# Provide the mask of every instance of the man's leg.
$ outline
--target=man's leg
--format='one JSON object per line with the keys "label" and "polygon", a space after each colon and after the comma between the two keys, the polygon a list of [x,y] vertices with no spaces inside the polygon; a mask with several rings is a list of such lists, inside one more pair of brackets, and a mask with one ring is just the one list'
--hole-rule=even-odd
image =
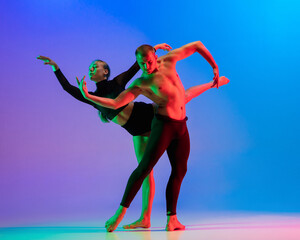
{"label": "man's leg", "polygon": [[[122,226],[126,229],[143,228],[149,228],[151,225],[151,220],[150,222],[153,201],[155,192],[155,183],[153,175],[153,169],[148,176],[144,179],[142,187],[142,209],[140,218],[136,221],[130,224]],[[134,136],[133,138],[135,153],[139,164],[141,161],[145,151],[149,138],[148,136]]]}
{"label": "man's leg", "polygon": [[114,215],[106,222],[105,226],[108,231],[114,231],[124,216],[127,209],[134,198],[136,194],[140,188],[145,178],[151,171],[161,156],[169,145],[172,138],[169,134],[165,134],[168,130],[168,124],[161,120],[154,118],[152,126],[151,134],[143,157],[137,168],[133,172],[128,180],[124,195],[120,206]]}
{"label": "man's leg", "polygon": [[167,150],[168,156],[171,164],[172,170],[168,183],[166,191],[167,209],[167,223],[166,230],[170,231],[177,230],[182,230],[186,227],[180,223],[177,218],[177,214],[176,210],[177,206],[177,202],[179,194],[182,181],[186,173],[187,169],[187,162],[190,150],[189,134],[185,124],[183,126],[186,130],[184,134],[177,139],[173,140]]}

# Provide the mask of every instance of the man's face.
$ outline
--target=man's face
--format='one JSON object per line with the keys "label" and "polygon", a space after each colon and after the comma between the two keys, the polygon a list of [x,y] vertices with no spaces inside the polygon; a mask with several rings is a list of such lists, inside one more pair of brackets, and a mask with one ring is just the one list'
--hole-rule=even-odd
{"label": "man's face", "polygon": [[108,73],[108,70],[103,68],[103,63],[99,61],[94,61],[89,67],[89,76],[92,81],[98,82],[103,80],[107,77],[104,76]]}
{"label": "man's face", "polygon": [[157,55],[154,53],[150,51],[144,56],[142,56],[139,52],[136,56],[137,61],[140,67],[143,72],[143,73],[150,74],[156,69],[157,69]]}

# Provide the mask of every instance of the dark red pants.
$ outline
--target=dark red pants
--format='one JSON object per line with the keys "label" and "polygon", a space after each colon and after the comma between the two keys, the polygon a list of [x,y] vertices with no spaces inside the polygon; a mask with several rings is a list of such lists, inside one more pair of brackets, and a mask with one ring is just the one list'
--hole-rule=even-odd
{"label": "dark red pants", "polygon": [[190,150],[189,133],[186,124],[186,119],[182,120],[177,120],[171,119],[165,116],[157,115],[153,118],[150,137],[143,157],[137,168],[134,170],[129,179],[122,200],[121,205],[128,208],[142,184],[144,179],[149,174],[166,149],[172,169],[170,177],[168,182],[166,191],[167,215],[176,215],[176,207],[182,181],[187,171],[187,162]]}

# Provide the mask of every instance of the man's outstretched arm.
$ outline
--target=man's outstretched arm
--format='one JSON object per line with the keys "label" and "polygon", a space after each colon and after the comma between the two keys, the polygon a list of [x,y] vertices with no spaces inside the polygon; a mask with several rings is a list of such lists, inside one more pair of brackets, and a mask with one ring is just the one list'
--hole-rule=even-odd
{"label": "man's outstretched arm", "polygon": [[[204,92],[212,88],[215,88],[216,86],[217,85],[213,85],[213,81],[211,81],[211,82],[195,86],[194,86],[190,88],[185,91],[185,103],[187,103],[194,98],[199,96],[200,95]],[[223,76],[219,78],[219,86],[221,86],[229,83],[229,79]]]}
{"label": "man's outstretched arm", "polygon": [[79,82],[78,78],[76,78],[80,89],[82,94],[84,98],[96,104],[104,107],[113,109],[117,109],[123,106],[124,106],[134,100],[141,92],[140,88],[133,86],[130,87],[121,93],[120,94],[117,98],[113,99],[101,97],[96,96],[89,93],[84,78]]}
{"label": "man's outstretched arm", "polygon": [[171,60],[176,62],[183,59],[188,57],[196,52],[197,52],[206,59],[206,61],[210,64],[213,69],[214,75],[214,86],[216,83],[218,88],[219,73],[218,66],[215,61],[212,55],[200,41],[196,41],[185,45],[172,51],[167,54],[170,56]]}

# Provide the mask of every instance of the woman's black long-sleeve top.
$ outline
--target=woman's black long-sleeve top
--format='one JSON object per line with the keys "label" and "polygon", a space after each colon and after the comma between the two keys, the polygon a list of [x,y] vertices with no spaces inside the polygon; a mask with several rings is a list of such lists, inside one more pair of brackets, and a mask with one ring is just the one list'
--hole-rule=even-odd
{"label": "woman's black long-sleeve top", "polygon": [[[122,73],[117,76],[112,80],[104,80],[100,82],[96,83],[97,89],[93,92],[88,92],[91,94],[96,96],[109,98],[113,99],[117,97],[121,92],[125,90],[125,86],[129,81],[138,71],[140,69],[136,61],[128,70]],[[127,105],[117,109],[111,109],[100,106],[84,98],[79,88],[76,87],[70,84],[66,78],[63,74],[60,69],[59,69],[54,72],[62,87],[67,92],[75,98],[80,101],[88,104],[94,107],[100,111],[102,115],[111,120],[120,112],[124,109]]]}

